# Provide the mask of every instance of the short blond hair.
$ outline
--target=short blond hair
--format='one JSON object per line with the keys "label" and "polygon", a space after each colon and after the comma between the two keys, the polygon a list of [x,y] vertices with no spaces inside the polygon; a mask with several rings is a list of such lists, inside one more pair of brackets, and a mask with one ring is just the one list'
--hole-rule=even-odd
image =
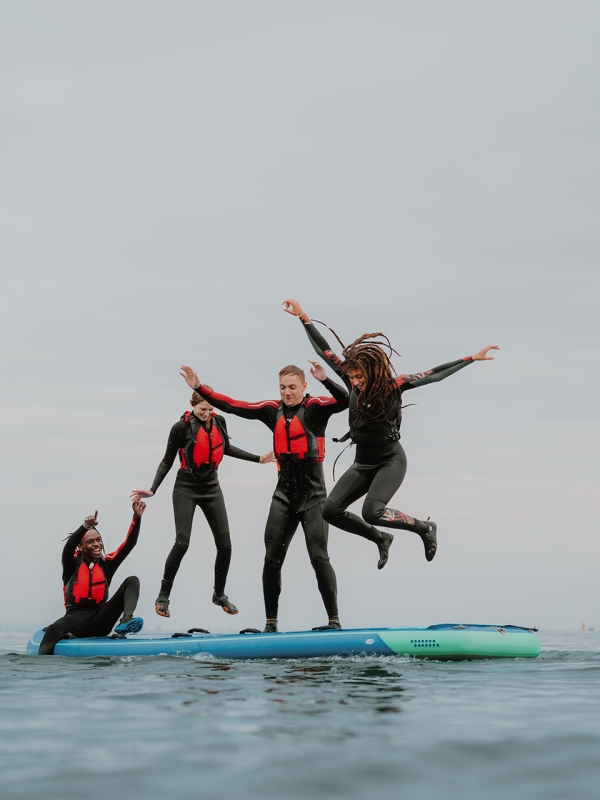
{"label": "short blond hair", "polygon": [[304,370],[295,365],[288,365],[279,370],[279,379],[284,375],[295,375],[299,376],[303,383],[306,383],[306,379]]}

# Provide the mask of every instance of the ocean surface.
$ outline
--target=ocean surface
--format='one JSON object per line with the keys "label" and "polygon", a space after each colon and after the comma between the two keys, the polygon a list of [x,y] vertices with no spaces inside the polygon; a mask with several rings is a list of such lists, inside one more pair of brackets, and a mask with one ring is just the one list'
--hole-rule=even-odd
{"label": "ocean surface", "polygon": [[31,631],[0,632],[0,793],[3,799],[40,797],[66,800],[183,798],[210,800],[361,798],[416,800],[501,800],[600,800],[600,632],[541,632],[542,652],[540,659],[449,663],[394,657],[364,657],[282,661],[230,662],[199,658],[33,658],[23,654]]}

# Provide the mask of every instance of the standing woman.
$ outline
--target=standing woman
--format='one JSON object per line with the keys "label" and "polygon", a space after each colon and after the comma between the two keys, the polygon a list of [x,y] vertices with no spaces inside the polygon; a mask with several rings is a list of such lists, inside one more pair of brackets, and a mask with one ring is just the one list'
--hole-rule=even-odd
{"label": "standing woman", "polygon": [[229,614],[237,614],[238,610],[229,600],[224,591],[231,558],[231,543],[226,509],[217,471],[224,455],[264,464],[275,461],[272,451],[260,457],[230,445],[225,419],[214,413],[213,407],[195,391],[191,399],[192,413],[186,411],[171,429],[165,454],[158,467],[152,487],[148,490],[134,490],[130,496],[134,500],[152,497],[170,470],[178,454],[180,465],[173,491],[173,500],[176,534],[175,542],[166,561],[160,591],[155,603],[155,610],[159,616],[170,617],[169,604],[174,580],[183,558],[189,547],[194,514],[197,506],[201,508],[212,531],[217,549],[214,571],[214,588],[212,601]]}
{"label": "standing woman", "polygon": [[[421,373],[397,376],[393,374],[390,357],[384,348],[392,351],[387,341],[371,341],[384,334],[364,334],[342,350],[343,360],[337,356],[294,298],[283,303],[285,312],[300,317],[313,348],[345,382],[350,392],[349,411],[350,431],[341,441],[349,438],[356,447],[355,462],[342,476],[327,499],[323,511],[324,520],[341,529],[363,537],[377,544],[379,551],[378,569],[384,568],[394,536],[373,526],[408,530],[418,534],[424,543],[426,561],[432,561],[437,549],[437,526],[435,522],[420,520],[387,505],[402,483],[407,469],[406,455],[399,441],[403,392],[441,380],[476,361],[494,360],[486,354],[497,345],[487,346],[474,355],[450,362]],[[347,511],[349,505],[366,495],[361,517]]]}

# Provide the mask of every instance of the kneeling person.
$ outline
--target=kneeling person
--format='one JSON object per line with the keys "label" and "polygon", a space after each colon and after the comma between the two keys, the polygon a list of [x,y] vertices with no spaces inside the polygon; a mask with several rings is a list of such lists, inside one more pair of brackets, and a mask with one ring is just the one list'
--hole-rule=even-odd
{"label": "kneeling person", "polygon": [[142,629],[143,619],[133,616],[139,596],[140,584],[138,577],[132,576],[125,579],[112,598],[108,599],[108,588],[117,569],[137,544],[142,516],[146,507],[144,501],[133,502],[133,517],[125,540],[113,553],[105,554],[101,534],[96,530],[98,512],[86,518],[82,526],[68,537],[62,553],[63,580],[66,614],[48,627],[39,648],[39,655],[52,655],[57,642],[64,638],[75,638],[107,636],[121,617],[120,622],[115,629],[116,636],[124,636],[129,632],[137,632]]}

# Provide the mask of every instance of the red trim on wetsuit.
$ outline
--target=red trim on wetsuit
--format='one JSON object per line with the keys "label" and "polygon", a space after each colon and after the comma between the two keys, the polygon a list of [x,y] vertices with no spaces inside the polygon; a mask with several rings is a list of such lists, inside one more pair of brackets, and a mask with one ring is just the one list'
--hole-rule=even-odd
{"label": "red trim on wetsuit", "polygon": [[107,561],[111,561],[118,557],[119,554],[126,545],[127,545],[129,537],[135,528],[139,520],[139,518],[134,515],[131,522],[124,541],[122,542],[116,550],[110,553],[105,555],[104,560]]}
{"label": "red trim on wetsuit", "polygon": [[266,400],[253,403],[234,399],[222,394],[215,392],[204,385],[200,384],[195,391],[205,397],[210,397],[212,400],[216,400],[228,405],[233,409],[241,409],[258,410],[262,408],[269,407],[277,408],[279,404],[277,400]]}

